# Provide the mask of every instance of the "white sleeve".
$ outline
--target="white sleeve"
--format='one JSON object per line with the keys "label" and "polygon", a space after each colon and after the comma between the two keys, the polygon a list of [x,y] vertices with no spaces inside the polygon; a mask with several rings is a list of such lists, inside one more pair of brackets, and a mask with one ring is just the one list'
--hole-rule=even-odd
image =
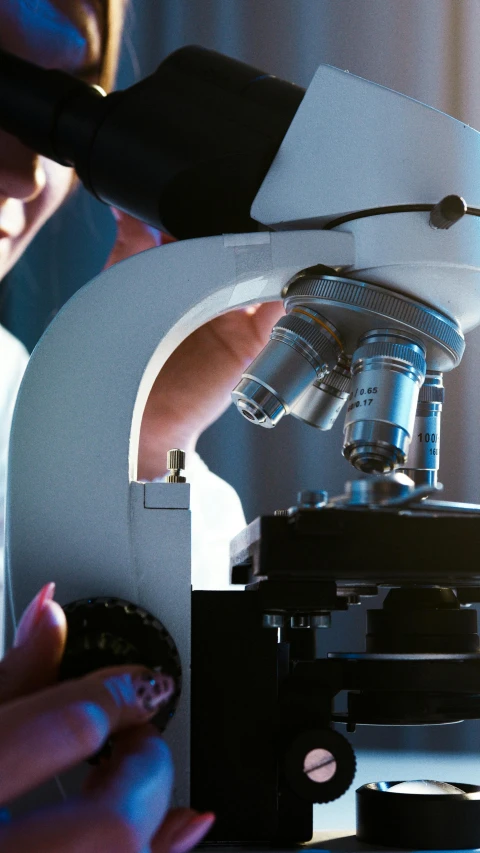
{"label": "white sleeve", "polygon": [[8,444],[14,408],[17,394],[29,357],[26,349],[15,337],[0,325],[0,546],[3,558],[4,538],[4,521]]}
{"label": "white sleeve", "polygon": [[19,387],[29,358],[27,350],[19,341],[4,328],[0,325],[0,658],[3,654],[3,607],[4,585],[5,505],[7,470],[8,446],[14,407]]}
{"label": "white sleeve", "polygon": [[[240,590],[244,587],[229,584],[229,548],[231,539],[246,526],[246,522],[240,499],[233,487],[212,472],[196,452],[195,452],[187,454],[185,474],[190,487],[190,496],[192,547],[191,563],[192,573],[192,585],[194,589],[230,589]],[[166,478],[154,478],[158,483]]]}
{"label": "white sleeve", "polygon": [[233,487],[209,470],[207,466],[196,452],[187,457],[186,477],[190,484],[191,496],[190,500],[192,523],[192,584],[194,589],[221,589],[232,588],[229,583],[229,546],[232,538],[245,527],[246,523],[240,499]]}

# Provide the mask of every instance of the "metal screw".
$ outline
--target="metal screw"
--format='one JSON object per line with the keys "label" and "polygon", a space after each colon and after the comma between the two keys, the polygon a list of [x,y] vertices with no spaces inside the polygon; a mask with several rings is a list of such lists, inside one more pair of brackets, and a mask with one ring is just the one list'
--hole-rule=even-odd
{"label": "metal screw", "polygon": [[462,197],[455,195],[449,195],[445,197],[432,208],[429,220],[431,227],[435,229],[448,229],[462,218],[467,211],[467,205],[465,201]]}
{"label": "metal screw", "polygon": [[274,628],[276,629],[284,627],[284,616],[281,614],[265,613],[263,616],[263,626],[269,628]]}
{"label": "metal screw", "polygon": [[312,628],[331,628],[331,613],[322,613],[324,614],[319,614],[312,617],[311,624]]}
{"label": "metal screw", "polygon": [[166,476],[166,483],[186,483],[186,478],[181,475],[181,471],[185,469],[185,453],[182,449],[172,449],[167,452],[167,467],[170,473]]}
{"label": "metal screw", "polygon": [[297,500],[299,509],[320,509],[326,505],[328,500],[328,495],[326,491],[320,490],[303,490],[298,493]]}
{"label": "metal screw", "polygon": [[319,747],[308,752],[304,759],[304,765],[303,769],[305,774],[312,782],[319,783],[324,783],[330,781],[336,773],[337,765],[334,755],[327,750]]}
{"label": "metal screw", "polygon": [[291,628],[311,628],[311,623],[310,616],[307,614],[296,614],[290,617],[290,622]]}

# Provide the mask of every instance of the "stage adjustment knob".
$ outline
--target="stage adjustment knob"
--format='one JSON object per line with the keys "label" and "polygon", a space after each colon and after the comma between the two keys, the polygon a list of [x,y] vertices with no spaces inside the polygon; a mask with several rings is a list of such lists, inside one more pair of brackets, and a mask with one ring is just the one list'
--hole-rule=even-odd
{"label": "stage adjustment knob", "polygon": [[336,799],[348,790],[354,778],[356,767],[356,759],[350,743],[340,734],[330,729],[301,732],[293,741],[287,751],[285,758],[285,774],[290,787],[301,797],[312,802],[325,803]]}
{"label": "stage adjustment knob", "polygon": [[181,691],[181,662],[173,639],[161,622],[141,607],[117,598],[93,598],[75,601],[64,606],[68,627],[68,638],[60,673],[62,679],[75,678],[104,667],[129,664],[139,664],[151,669],[159,669],[174,679],[177,689],[168,704],[162,707],[153,721],[162,732],[174,712]]}

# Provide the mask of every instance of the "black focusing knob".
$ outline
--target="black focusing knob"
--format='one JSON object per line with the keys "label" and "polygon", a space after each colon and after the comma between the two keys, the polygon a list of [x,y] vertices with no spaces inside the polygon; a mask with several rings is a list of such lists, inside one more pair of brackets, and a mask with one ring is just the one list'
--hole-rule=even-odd
{"label": "black focusing knob", "polygon": [[164,730],[175,710],[181,690],[181,663],[175,642],[161,622],[144,609],[126,601],[115,598],[94,598],[75,601],[64,606],[68,629],[67,643],[60,671],[61,679],[77,678],[99,669],[116,665],[139,664],[149,669],[158,669],[175,679],[176,691],[168,703],[162,706],[153,721],[160,731]]}
{"label": "black focusing knob", "polygon": [[330,729],[305,731],[297,735],[288,748],[285,757],[284,772],[289,785],[301,798],[311,802],[324,803],[337,799],[351,786],[356,770],[356,759],[350,743],[339,733]]}

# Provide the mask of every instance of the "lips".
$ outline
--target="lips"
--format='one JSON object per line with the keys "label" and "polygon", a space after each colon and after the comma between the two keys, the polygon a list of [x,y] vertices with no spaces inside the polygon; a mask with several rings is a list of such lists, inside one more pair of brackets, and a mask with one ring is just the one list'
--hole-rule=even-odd
{"label": "lips", "polygon": [[26,219],[24,205],[23,201],[13,198],[9,198],[2,202],[0,200],[0,238],[5,237],[12,239],[18,238],[26,228]]}

